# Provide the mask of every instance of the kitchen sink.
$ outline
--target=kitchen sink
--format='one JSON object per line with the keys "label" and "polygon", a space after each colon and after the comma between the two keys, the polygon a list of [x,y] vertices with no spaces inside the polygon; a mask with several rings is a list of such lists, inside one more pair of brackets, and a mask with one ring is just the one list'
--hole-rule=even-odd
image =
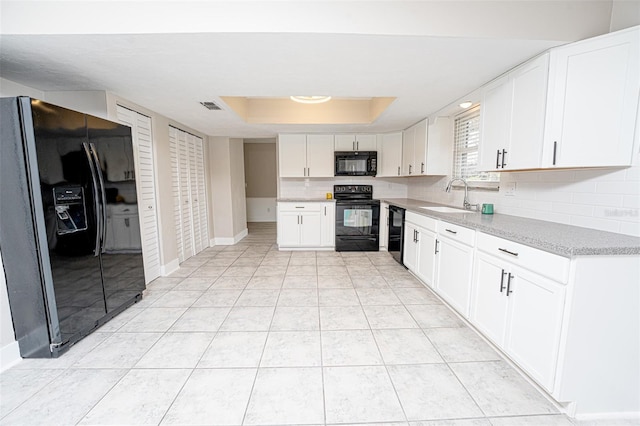
{"label": "kitchen sink", "polygon": [[467,210],[449,207],[443,206],[435,206],[433,207],[420,207],[423,209],[444,213],[469,213],[469,211]]}

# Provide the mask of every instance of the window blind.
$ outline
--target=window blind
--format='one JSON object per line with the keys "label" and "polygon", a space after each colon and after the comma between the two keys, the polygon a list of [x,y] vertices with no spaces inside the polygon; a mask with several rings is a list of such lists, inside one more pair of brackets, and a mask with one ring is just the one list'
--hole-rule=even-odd
{"label": "window blind", "polygon": [[499,181],[499,174],[495,173],[478,172],[478,151],[480,139],[480,107],[477,106],[456,117],[454,127],[454,162],[453,167],[454,173],[454,177],[463,178],[468,181],[484,181],[495,182]]}

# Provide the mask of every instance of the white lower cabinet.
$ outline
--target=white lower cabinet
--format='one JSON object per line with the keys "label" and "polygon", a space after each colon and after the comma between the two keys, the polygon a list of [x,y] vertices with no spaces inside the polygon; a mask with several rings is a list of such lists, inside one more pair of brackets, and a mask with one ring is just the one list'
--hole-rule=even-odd
{"label": "white lower cabinet", "polygon": [[475,231],[456,225],[441,221],[438,224],[438,237],[437,272],[436,287],[439,294],[455,309],[465,317],[469,317],[469,305],[470,301],[472,268],[474,251],[473,246],[475,239]]}
{"label": "white lower cabinet", "polygon": [[335,203],[305,202],[299,203],[291,202],[278,202],[277,230],[277,240],[279,248],[312,248],[331,247],[335,245]]}
{"label": "white lower cabinet", "polygon": [[[512,251],[515,260],[511,261],[483,252],[495,248],[484,244],[484,240],[480,238],[475,262],[470,320],[485,336],[491,340],[543,387],[549,391],[553,391],[559,348],[565,296],[565,286],[531,271],[545,268],[536,262],[521,263],[520,251]],[[490,236],[491,241],[500,240]],[[553,256],[545,252],[543,256]]]}
{"label": "white lower cabinet", "polygon": [[436,237],[437,221],[411,212],[406,212],[404,232],[403,261],[404,265],[417,276],[430,286],[433,287],[436,268]]}

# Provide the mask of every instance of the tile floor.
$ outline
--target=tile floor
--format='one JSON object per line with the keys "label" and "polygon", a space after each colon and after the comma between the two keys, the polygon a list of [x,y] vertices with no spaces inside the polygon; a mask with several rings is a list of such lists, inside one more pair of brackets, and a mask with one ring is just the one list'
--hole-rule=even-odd
{"label": "tile floor", "polygon": [[0,375],[0,425],[42,425],[171,424],[208,425],[323,425],[331,424],[450,425],[573,425],[427,289],[385,252],[357,253],[315,252],[281,252],[276,249],[274,225],[254,224],[247,239],[234,246],[210,248],[183,263],[179,271],[150,283],[143,299],[55,360],[26,360]]}

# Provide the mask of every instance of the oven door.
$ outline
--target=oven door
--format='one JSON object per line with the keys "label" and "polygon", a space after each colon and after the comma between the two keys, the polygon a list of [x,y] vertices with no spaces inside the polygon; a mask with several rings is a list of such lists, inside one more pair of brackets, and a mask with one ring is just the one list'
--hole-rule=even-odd
{"label": "oven door", "polygon": [[336,251],[375,251],[379,250],[379,222],[380,206],[379,201],[336,201]]}

